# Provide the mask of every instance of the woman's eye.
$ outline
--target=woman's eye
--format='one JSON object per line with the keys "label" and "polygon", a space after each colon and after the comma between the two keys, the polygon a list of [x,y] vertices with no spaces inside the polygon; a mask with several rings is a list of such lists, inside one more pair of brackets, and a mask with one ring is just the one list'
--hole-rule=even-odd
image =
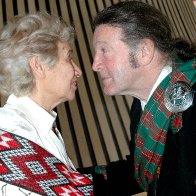
{"label": "woman's eye", "polygon": [[68,62],[72,61],[72,56],[70,56],[66,59]]}

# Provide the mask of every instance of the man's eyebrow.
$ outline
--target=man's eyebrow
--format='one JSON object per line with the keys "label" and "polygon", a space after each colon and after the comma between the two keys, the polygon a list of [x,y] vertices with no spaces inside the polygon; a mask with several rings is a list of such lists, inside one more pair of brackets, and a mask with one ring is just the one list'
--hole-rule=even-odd
{"label": "man's eyebrow", "polygon": [[97,41],[95,44],[95,46],[101,44],[107,45],[107,42],[105,41]]}

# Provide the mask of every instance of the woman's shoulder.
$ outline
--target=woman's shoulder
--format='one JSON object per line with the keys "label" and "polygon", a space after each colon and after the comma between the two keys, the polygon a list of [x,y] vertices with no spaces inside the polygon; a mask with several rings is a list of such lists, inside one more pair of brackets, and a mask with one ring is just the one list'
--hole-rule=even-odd
{"label": "woman's shoulder", "polygon": [[[30,138],[33,137],[35,128],[30,123],[14,110],[12,110],[8,108],[3,107],[1,108],[0,109],[0,130],[4,130],[5,131],[19,135],[23,135],[22,136],[26,135],[30,137]],[[1,135],[2,131],[0,133]]]}

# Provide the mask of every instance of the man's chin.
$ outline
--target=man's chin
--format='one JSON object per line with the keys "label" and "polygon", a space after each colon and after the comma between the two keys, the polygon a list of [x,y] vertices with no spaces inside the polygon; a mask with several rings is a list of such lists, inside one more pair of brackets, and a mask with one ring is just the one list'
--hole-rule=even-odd
{"label": "man's chin", "polygon": [[103,91],[105,95],[110,96],[114,96],[115,94],[115,92],[110,89],[108,89],[104,88]]}

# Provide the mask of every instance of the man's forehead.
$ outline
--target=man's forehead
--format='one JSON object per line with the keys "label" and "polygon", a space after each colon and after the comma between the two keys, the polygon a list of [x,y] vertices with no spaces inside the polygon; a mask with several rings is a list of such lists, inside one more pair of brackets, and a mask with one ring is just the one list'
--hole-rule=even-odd
{"label": "man's forehead", "polygon": [[116,27],[109,25],[101,25],[99,26],[98,26],[95,30],[93,38],[93,44],[96,45],[101,43],[102,44],[106,44],[114,40],[122,40],[122,32],[121,34],[122,30],[118,27]]}

